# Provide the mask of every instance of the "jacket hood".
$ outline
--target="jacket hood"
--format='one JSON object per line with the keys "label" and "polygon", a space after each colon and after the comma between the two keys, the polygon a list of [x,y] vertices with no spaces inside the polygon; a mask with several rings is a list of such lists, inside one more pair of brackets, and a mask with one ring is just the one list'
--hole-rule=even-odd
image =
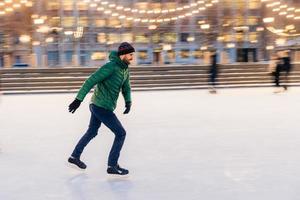
{"label": "jacket hood", "polygon": [[122,61],[118,55],[117,51],[111,51],[109,55],[109,59],[111,62],[115,62],[119,67],[124,68],[128,68],[128,65],[124,62]]}

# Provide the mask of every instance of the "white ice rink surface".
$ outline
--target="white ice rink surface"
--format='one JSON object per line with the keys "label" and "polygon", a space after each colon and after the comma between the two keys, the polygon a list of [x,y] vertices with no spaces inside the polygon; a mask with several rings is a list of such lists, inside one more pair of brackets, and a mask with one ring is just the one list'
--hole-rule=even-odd
{"label": "white ice rink surface", "polygon": [[156,92],[133,92],[134,103],[130,115],[122,115],[124,104],[121,97],[116,112],[127,132],[127,137],[121,154],[120,165],[129,169],[131,174],[128,179],[108,179],[106,173],[106,161],[114,136],[104,125],[100,129],[99,134],[87,147],[82,156],[88,167],[85,172],[80,172],[68,167],[66,161],[74,146],[87,128],[90,115],[88,108],[90,93],[75,114],[67,113],[67,107],[76,94],[10,95],[0,97],[0,200],[142,200],[289,200],[300,200],[300,88],[291,88],[287,93],[273,94],[273,88],[261,89],[232,89],[222,90],[216,95],[211,95],[205,90],[199,90]]}

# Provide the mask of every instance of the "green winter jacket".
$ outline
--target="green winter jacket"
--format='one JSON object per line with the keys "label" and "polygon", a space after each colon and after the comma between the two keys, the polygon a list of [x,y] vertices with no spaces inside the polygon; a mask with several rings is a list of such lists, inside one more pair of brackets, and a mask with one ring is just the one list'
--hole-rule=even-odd
{"label": "green winter jacket", "polygon": [[118,55],[116,51],[112,51],[109,56],[109,62],[101,67],[88,78],[84,83],[80,89],[78,93],[76,98],[82,101],[90,90],[96,85],[92,99],[92,103],[98,106],[106,109],[112,111],[116,108],[117,100],[121,90],[126,103],[127,102],[131,102],[131,89],[129,75],[128,65],[121,60]]}

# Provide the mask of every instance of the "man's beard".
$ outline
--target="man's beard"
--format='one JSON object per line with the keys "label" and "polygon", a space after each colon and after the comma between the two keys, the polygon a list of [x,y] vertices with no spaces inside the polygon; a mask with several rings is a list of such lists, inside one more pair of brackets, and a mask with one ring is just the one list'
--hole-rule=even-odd
{"label": "man's beard", "polygon": [[130,61],[128,59],[124,58],[123,59],[122,61],[128,65],[130,64]]}

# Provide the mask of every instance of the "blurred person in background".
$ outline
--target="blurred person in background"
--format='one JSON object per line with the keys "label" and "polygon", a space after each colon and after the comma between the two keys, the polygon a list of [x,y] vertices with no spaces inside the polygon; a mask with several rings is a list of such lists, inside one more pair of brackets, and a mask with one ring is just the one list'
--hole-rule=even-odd
{"label": "blurred person in background", "polygon": [[273,73],[275,86],[275,90],[274,93],[279,93],[283,91],[283,89],[281,87],[280,82],[280,78],[281,72],[283,68],[282,53],[283,52],[277,52],[277,55],[275,59],[275,71]]}
{"label": "blurred person in background", "polygon": [[271,75],[275,75],[274,74],[276,70],[276,66],[278,61],[278,59],[277,55],[272,55],[270,58],[268,67],[268,71]]}
{"label": "blurred person in background", "polygon": [[280,68],[277,68],[278,62],[279,64],[279,59],[278,54],[273,54],[270,58],[268,67],[268,71],[271,75],[274,81],[276,89],[275,91],[277,90],[277,86],[279,85],[278,79],[278,75],[277,72],[279,71],[276,71]]}
{"label": "blurred person in background", "polygon": [[283,77],[284,79],[284,83],[283,87],[285,91],[286,90],[288,89],[288,79],[290,72],[292,68],[290,55],[290,51],[288,50],[287,50],[283,52],[282,62],[282,66],[283,70],[282,70],[284,74],[283,73],[284,77]]}
{"label": "blurred person in background", "polygon": [[128,170],[120,167],[118,161],[125,138],[126,132],[121,123],[113,111],[115,110],[119,94],[121,91],[125,101],[125,110],[123,114],[129,113],[131,106],[131,90],[128,66],[133,59],[133,53],[135,50],[129,43],[124,42],[119,45],[118,51],[112,51],[109,56],[110,61],[101,67],[86,80],[80,89],[74,101],[69,106],[69,112],[74,113],[91,89],[96,85],[91,101],[91,103],[89,107],[91,112],[91,116],[88,129],[79,141],[68,160],[69,164],[76,166],[81,169],[85,169],[87,165],[79,159],[85,147],[97,134],[98,130],[102,123],[110,129],[115,134],[115,138],[108,158],[108,162],[107,173],[115,175],[126,175],[130,172]]}
{"label": "blurred person in background", "polygon": [[211,54],[211,62],[209,70],[209,82],[211,86],[210,85],[210,89],[209,92],[213,94],[216,94],[217,92],[215,87],[216,83],[216,79],[218,74],[217,58],[217,54],[216,51],[213,51]]}

